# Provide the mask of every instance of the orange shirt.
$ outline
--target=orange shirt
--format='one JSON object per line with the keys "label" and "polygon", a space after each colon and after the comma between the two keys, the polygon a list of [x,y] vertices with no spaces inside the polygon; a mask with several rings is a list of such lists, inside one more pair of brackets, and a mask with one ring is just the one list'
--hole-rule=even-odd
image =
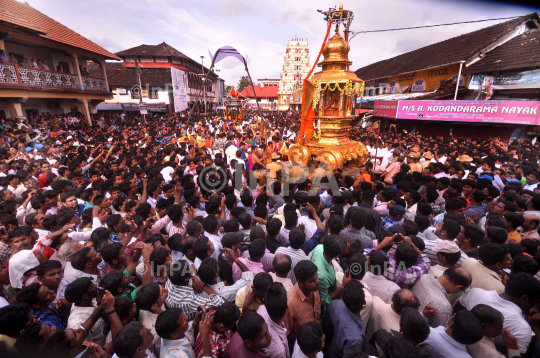
{"label": "orange shirt", "polygon": [[298,283],[297,282],[287,294],[287,304],[288,308],[284,318],[284,322],[289,333],[290,340],[296,339],[296,333],[301,326],[309,322],[314,322],[321,323],[321,301],[319,291],[315,291],[312,295],[306,297],[299,288]]}
{"label": "orange shirt", "polygon": [[361,175],[363,176],[363,177],[366,182],[371,183],[372,183],[371,176],[370,174],[365,173]]}

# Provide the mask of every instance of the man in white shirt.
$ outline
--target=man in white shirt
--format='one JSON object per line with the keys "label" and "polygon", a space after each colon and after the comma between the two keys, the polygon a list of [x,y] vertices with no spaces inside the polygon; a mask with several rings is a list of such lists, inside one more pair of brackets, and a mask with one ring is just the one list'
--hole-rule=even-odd
{"label": "man in white shirt", "polygon": [[[378,296],[373,296],[371,315],[368,323],[366,326],[365,342],[369,342],[373,336],[379,329],[383,329],[389,332],[394,331],[399,332],[400,328],[401,310],[406,307],[411,307],[418,310],[419,305],[419,301],[411,291],[407,289],[401,289],[394,294],[391,304],[386,304]],[[375,347],[368,343],[368,353],[375,354]]]}
{"label": "man in white shirt", "polygon": [[464,358],[471,358],[466,349],[466,345],[473,344],[481,340],[484,334],[482,325],[477,317],[467,310],[462,310],[449,319],[447,327],[443,326],[439,326],[435,328],[430,327],[430,333],[427,339],[419,345],[426,351],[429,352],[429,357],[441,357]]}
{"label": "man in white shirt", "polygon": [[388,266],[389,260],[381,251],[372,250],[367,257],[368,271],[361,281],[365,282],[368,285],[373,296],[378,296],[385,304],[391,304],[394,293],[400,290],[400,287],[394,282],[387,279],[383,276],[384,268]]}
{"label": "man in white shirt", "polygon": [[[97,303],[94,299],[97,295],[96,285],[90,277],[82,277],[70,283],[66,288],[65,293],[66,300],[72,304],[71,310],[67,324],[67,328],[75,330],[82,326],[94,312],[97,307]],[[105,338],[104,331],[105,323],[102,318],[99,318],[89,332],[85,340],[91,342],[101,345],[105,344]]]}
{"label": "man in white shirt", "polygon": [[[312,218],[310,212],[309,215],[311,216],[300,216],[298,220],[298,226],[303,225],[304,225],[305,229],[304,231],[306,240],[312,239],[311,238],[317,229],[317,225],[315,220]],[[318,204],[316,204],[316,209],[318,209]]]}
{"label": "man in white shirt", "polygon": [[164,168],[160,171],[160,173],[163,177],[167,184],[169,184],[172,179],[172,175],[174,172],[175,171],[174,164],[166,164]]}
{"label": "man in white shirt", "polygon": [[230,164],[230,162],[232,159],[236,159],[236,152],[238,149],[236,146],[231,144],[230,146],[225,149],[225,153],[227,158],[227,164]]}
{"label": "man in white shirt", "polygon": [[[324,342],[325,336],[323,333],[322,327],[318,323],[314,322],[310,322],[305,324],[298,329],[297,335],[297,339],[294,345],[293,353],[291,358],[323,358],[324,356],[322,350],[324,346]],[[321,345],[318,350],[310,351],[311,345],[312,340],[313,342],[313,337],[318,337],[321,341]]]}
{"label": "man in white shirt", "polygon": [[215,215],[207,215],[203,221],[203,227],[205,231],[204,236],[208,237],[208,238],[212,243],[214,247],[214,251],[211,255],[217,262],[219,257],[220,252],[223,248],[221,241],[221,237],[218,234],[220,225]]}
{"label": "man in white shirt", "polygon": [[526,184],[523,189],[533,191],[538,187],[539,183],[540,176],[540,172],[531,172],[526,178]]}
{"label": "man in white shirt", "polygon": [[497,310],[503,314],[504,318],[504,328],[512,332],[517,341],[518,347],[522,355],[525,354],[532,337],[532,332],[531,327],[523,317],[524,312],[529,312],[535,305],[540,297],[540,281],[536,280],[532,275],[525,273],[519,273],[511,275],[505,287],[505,291],[500,294],[494,291],[487,291],[480,288],[474,288],[470,290],[464,295],[460,299],[456,304],[455,311],[463,307],[470,310],[478,304],[485,304]]}

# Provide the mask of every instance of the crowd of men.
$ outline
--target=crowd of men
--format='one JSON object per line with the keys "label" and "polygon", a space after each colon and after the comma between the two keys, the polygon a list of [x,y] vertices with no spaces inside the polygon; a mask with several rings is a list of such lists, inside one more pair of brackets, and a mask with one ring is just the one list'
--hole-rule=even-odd
{"label": "crowd of men", "polygon": [[359,167],[332,168],[318,157],[305,164],[282,156],[298,134],[298,114],[246,114],[243,120],[229,120],[218,114],[135,117],[95,115],[92,128],[81,115],[54,116],[46,113],[33,118],[0,121],[0,353],[2,357],[115,357],[119,358],[228,357],[310,358],[421,357],[540,357],[540,192],[539,145],[515,140],[507,146],[498,139],[431,137],[413,133],[352,128],[348,138],[364,142],[371,159]]}

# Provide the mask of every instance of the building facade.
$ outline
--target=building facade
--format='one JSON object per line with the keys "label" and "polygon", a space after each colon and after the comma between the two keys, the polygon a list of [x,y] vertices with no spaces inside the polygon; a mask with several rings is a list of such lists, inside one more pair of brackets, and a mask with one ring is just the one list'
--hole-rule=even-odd
{"label": "building facade", "polygon": [[281,79],[258,79],[257,82],[259,84],[261,84],[265,86],[279,86],[280,80]]}
{"label": "building facade", "polygon": [[281,74],[278,91],[278,101],[280,110],[286,110],[290,107],[290,103],[292,99],[292,95],[294,91],[302,87],[302,82],[309,72],[310,67],[309,56],[308,39],[293,38],[288,40],[287,48],[285,54],[283,68]]}
{"label": "building facade", "polygon": [[[32,117],[44,113],[59,115],[71,112],[81,112],[90,120],[90,113],[96,112],[98,103],[112,98],[109,88],[105,67],[105,59],[119,60],[120,58],[63,25],[26,4],[11,0],[2,0],[2,16],[0,27],[0,49],[5,50],[5,57],[0,59],[0,118]],[[96,69],[92,75],[86,69],[91,65]]]}
{"label": "building facade", "polygon": [[[205,90],[201,91],[205,76],[208,72],[208,68],[203,67],[201,63],[190,58],[164,42],[158,45],[141,45],[133,48],[118,52],[117,56],[124,62],[107,62],[106,66],[113,97],[101,104],[98,109],[103,110],[125,110],[138,111],[142,95],[142,102],[147,105],[149,111],[174,113],[174,102],[171,69],[174,68],[185,72],[187,80],[188,102],[189,107],[202,111],[210,111],[218,106],[223,97],[222,86],[222,80],[212,71],[205,84]],[[200,91],[199,99],[196,97]],[[139,70],[139,76],[137,72],[137,66]]]}
{"label": "building facade", "polygon": [[[393,57],[361,68],[354,72],[365,81],[365,90],[363,98],[357,96],[354,109],[373,109],[373,121],[380,120],[382,130],[395,123],[400,130],[418,131],[424,135],[429,135],[462,137],[474,133],[479,138],[499,137],[503,140],[514,138],[530,139],[540,134],[540,115],[535,114],[540,106],[540,18],[536,12],[458,36]],[[488,107],[500,112],[498,118],[492,118],[485,111]],[[519,108],[532,108],[512,116],[514,110],[519,112]]]}
{"label": "building facade", "polygon": [[253,94],[253,90],[250,85],[240,92],[240,96],[247,99],[246,107],[253,108],[257,108],[257,101],[260,108],[264,110],[278,110],[278,86],[255,86],[255,95]]}

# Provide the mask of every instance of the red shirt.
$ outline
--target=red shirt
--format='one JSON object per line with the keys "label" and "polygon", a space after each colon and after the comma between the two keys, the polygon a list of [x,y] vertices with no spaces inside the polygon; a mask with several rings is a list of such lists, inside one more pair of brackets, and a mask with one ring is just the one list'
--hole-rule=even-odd
{"label": "red shirt", "polygon": [[48,186],[46,182],[46,176],[48,176],[44,173],[38,177],[39,189],[40,187],[40,189]]}
{"label": "red shirt", "polygon": [[[228,331],[223,334],[215,332],[211,330],[209,333],[210,342],[210,346],[212,354],[212,357],[221,357],[224,351],[231,340],[231,330]],[[201,339],[200,332],[197,337],[195,342],[194,349],[195,357],[199,358],[203,358],[203,347]],[[207,311],[207,316],[213,316],[218,309],[215,309]]]}

